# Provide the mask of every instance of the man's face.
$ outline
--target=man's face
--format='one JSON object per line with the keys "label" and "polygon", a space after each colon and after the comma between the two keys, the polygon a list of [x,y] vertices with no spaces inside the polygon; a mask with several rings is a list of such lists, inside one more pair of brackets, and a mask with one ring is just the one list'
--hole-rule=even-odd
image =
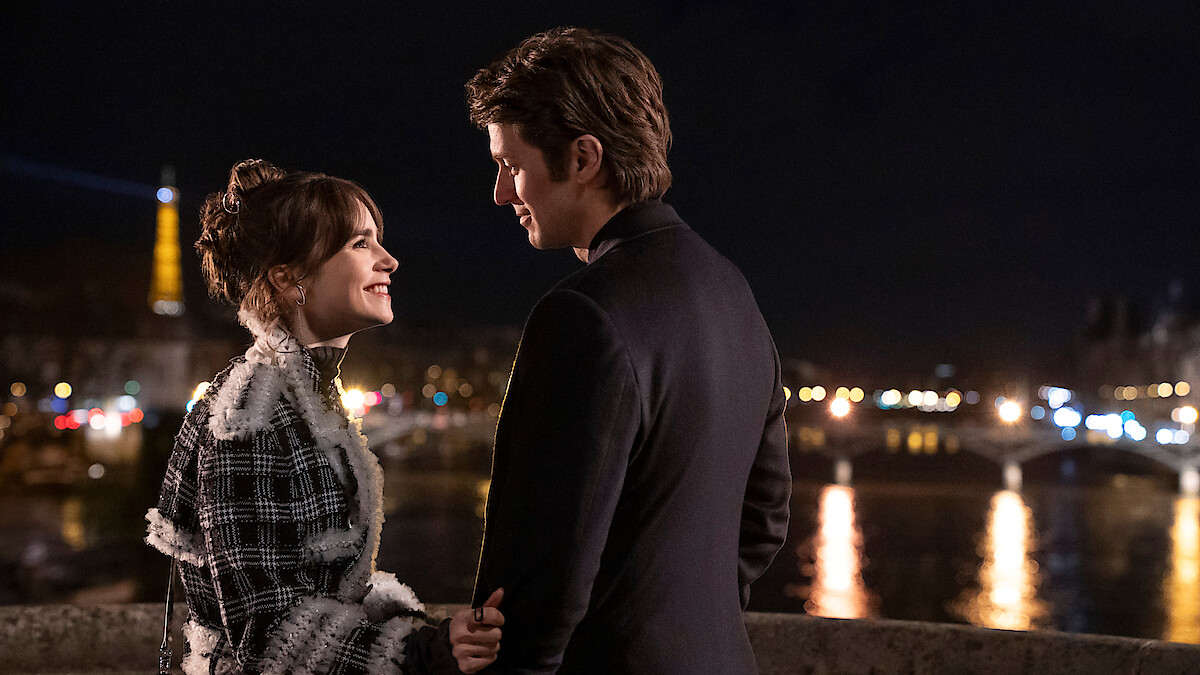
{"label": "man's face", "polygon": [[568,247],[587,247],[591,241],[579,241],[584,238],[579,186],[569,180],[553,181],[542,152],[524,141],[513,124],[488,124],[491,154],[499,167],[494,188],[494,200],[497,205],[511,204],[522,225],[528,232],[529,243],[539,249],[551,249]]}

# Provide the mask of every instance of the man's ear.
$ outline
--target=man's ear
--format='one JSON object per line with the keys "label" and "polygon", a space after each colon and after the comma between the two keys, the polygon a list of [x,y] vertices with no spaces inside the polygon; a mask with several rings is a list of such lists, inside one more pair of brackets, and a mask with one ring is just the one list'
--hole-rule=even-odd
{"label": "man's ear", "polygon": [[569,150],[569,168],[573,178],[577,183],[584,184],[592,183],[598,178],[603,178],[601,171],[604,149],[599,139],[590,134],[585,134],[576,138],[571,144]]}

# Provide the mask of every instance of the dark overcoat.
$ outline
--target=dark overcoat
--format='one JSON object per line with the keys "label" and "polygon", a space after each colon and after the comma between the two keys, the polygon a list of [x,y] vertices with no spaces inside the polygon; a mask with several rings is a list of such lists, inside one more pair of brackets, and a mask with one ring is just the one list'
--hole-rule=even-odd
{"label": "dark overcoat", "polygon": [[783,414],[785,402],[776,347],[742,273],[687,226],[671,207],[656,200],[625,207],[600,230],[591,244],[587,266],[561,282],[537,303],[525,327],[498,425],[475,601],[480,604],[496,586],[507,589],[501,608],[507,619],[499,659],[489,672],[536,673],[753,673],[757,670],[742,618],[751,582],[763,572],[785,540],[791,484]]}

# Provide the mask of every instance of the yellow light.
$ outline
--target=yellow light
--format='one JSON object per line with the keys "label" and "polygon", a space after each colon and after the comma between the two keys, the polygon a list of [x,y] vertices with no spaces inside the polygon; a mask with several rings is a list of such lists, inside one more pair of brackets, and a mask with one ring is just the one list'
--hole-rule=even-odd
{"label": "yellow light", "polygon": [[928,390],[922,393],[922,404],[927,407],[932,407],[936,406],[939,397],[937,393],[930,390]]}
{"label": "yellow light", "polygon": [[1139,396],[1139,392],[1137,387],[1131,386],[1126,386],[1124,392],[1126,400],[1136,400]]}
{"label": "yellow light", "polygon": [[15,382],[10,386],[10,390],[11,394],[15,397],[22,397],[27,393],[27,388],[25,384],[21,382]]}
{"label": "yellow light", "polygon": [[5,404],[2,410],[4,415],[11,417],[15,417],[18,413],[18,408],[16,404],[11,402]]}
{"label": "yellow light", "polygon": [[1124,387],[1118,386],[1113,389],[1113,397],[1117,400],[1125,400]]}
{"label": "yellow light", "polygon": [[1195,407],[1189,406],[1184,406],[1179,409],[1179,421],[1184,424],[1195,424],[1200,415]]}
{"label": "yellow light", "polygon": [[835,398],[840,399],[848,399],[850,395],[850,391],[848,387],[841,386],[836,389],[835,394]]}
{"label": "yellow light", "polygon": [[907,437],[907,446],[910,453],[914,454],[918,454],[921,450],[924,438],[920,430],[912,430]]}
{"label": "yellow light", "polygon": [[911,406],[918,406],[922,404],[924,395],[921,391],[913,390],[908,394],[908,401]]}
{"label": "yellow light", "polygon": [[821,401],[825,399],[826,395],[826,391],[823,386],[817,386],[812,388],[812,400],[817,401]]}
{"label": "yellow light", "polygon": [[1190,391],[1190,386],[1188,382],[1184,381],[1180,381],[1175,384],[1174,391],[1177,396],[1185,396],[1189,395]]}
{"label": "yellow light", "polygon": [[864,390],[858,387],[855,387],[850,390],[849,395],[850,400],[855,403],[859,403],[864,399],[865,395]]}
{"label": "yellow light", "polygon": [[473,386],[466,382],[464,382],[459,386],[458,391],[459,395],[465,398],[469,398],[474,392]]}
{"label": "yellow light", "polygon": [[191,398],[194,400],[198,400],[203,397],[206,392],[210,387],[211,383],[207,381],[202,381],[197,385]]}
{"label": "yellow light", "polygon": [[1014,401],[1007,400],[999,407],[998,412],[1001,420],[1007,423],[1012,423],[1017,421],[1021,416],[1023,412],[1020,405]]}
{"label": "yellow light", "polygon": [[68,398],[72,392],[72,386],[66,382],[61,382],[56,384],[53,390],[55,395],[59,398],[64,399]]}
{"label": "yellow light", "polygon": [[831,414],[839,418],[845,417],[850,411],[850,401],[846,398],[835,398],[831,403],[830,408]]}
{"label": "yellow light", "polygon": [[396,388],[393,384],[389,383],[385,383],[380,390],[381,395],[385,397],[390,397],[394,396],[396,392]]}
{"label": "yellow light", "polygon": [[800,389],[797,393],[799,400],[803,402],[809,402],[812,398],[812,388],[805,386]]}
{"label": "yellow light", "polygon": [[427,370],[426,377],[431,380],[436,380],[442,376],[443,370],[440,366],[435,364],[430,366]]}
{"label": "yellow light", "polygon": [[437,392],[437,386],[431,383],[423,386],[422,391],[422,395],[426,398],[432,398]]}
{"label": "yellow light", "polygon": [[1158,384],[1158,395],[1163,398],[1171,396],[1173,392],[1173,386],[1169,383],[1164,383]]}
{"label": "yellow light", "polygon": [[785,401],[789,401],[792,396],[792,392],[789,387],[784,386]]}
{"label": "yellow light", "polygon": [[351,389],[344,392],[341,397],[342,405],[348,410],[352,411],[357,410],[363,407],[365,400],[365,396],[364,392],[358,389]]}
{"label": "yellow light", "polygon": [[960,394],[956,391],[952,391],[946,394],[946,402],[949,407],[954,408],[960,405],[962,398]]}
{"label": "yellow light", "polygon": [[881,396],[881,402],[889,406],[894,406],[899,404],[903,399],[903,395],[897,389],[891,389],[884,392]]}
{"label": "yellow light", "polygon": [[901,444],[901,433],[899,429],[895,428],[888,428],[886,431],[886,446],[889,451],[894,451],[899,449]]}

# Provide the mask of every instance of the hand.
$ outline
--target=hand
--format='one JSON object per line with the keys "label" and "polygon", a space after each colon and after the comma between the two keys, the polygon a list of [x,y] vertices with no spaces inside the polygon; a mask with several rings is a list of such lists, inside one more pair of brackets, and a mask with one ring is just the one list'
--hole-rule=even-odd
{"label": "hand", "polygon": [[504,624],[504,617],[498,608],[503,596],[503,588],[493,592],[482,607],[459,610],[452,617],[449,630],[449,635],[453,654],[457,661],[460,670],[468,675],[478,672],[495,661],[500,647],[501,631],[499,627]]}

